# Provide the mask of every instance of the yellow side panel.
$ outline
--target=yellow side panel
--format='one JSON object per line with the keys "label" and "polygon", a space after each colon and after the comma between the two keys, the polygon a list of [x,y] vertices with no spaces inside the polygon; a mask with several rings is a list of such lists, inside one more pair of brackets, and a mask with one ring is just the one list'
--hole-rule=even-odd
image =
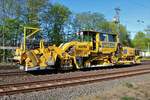
{"label": "yellow side panel", "polygon": [[34,52],[33,51],[29,51],[25,54],[27,54],[27,56],[31,61],[33,65],[33,66],[37,66],[38,62],[38,60]]}
{"label": "yellow side panel", "polygon": [[103,48],[101,49],[102,53],[110,53],[115,52],[115,48]]}
{"label": "yellow side panel", "polygon": [[134,56],[135,54],[135,49],[130,47],[123,47],[123,56]]}

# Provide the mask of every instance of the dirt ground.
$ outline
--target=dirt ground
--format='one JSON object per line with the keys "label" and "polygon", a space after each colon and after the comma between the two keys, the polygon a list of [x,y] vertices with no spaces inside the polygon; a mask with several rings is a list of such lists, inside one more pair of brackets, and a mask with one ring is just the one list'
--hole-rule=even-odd
{"label": "dirt ground", "polygon": [[100,94],[98,91],[98,93],[87,96],[82,96],[76,99],[79,100],[150,100],[150,81],[147,83],[143,83],[145,82],[134,84],[136,83],[126,83],[122,84],[117,87],[112,88],[111,90],[102,92]]}

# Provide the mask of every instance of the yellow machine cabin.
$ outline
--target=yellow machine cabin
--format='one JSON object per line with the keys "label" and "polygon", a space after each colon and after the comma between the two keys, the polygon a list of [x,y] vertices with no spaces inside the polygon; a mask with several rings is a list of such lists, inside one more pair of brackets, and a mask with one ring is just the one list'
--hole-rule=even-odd
{"label": "yellow machine cabin", "polygon": [[95,67],[104,66],[113,65],[112,61],[113,61],[112,55],[113,56],[117,49],[116,49],[118,45],[118,38],[117,34],[105,33],[90,31],[83,31],[78,34],[79,40],[80,41],[76,46],[75,44],[76,50],[74,51],[78,52],[76,54],[76,61],[78,66],[81,67]]}

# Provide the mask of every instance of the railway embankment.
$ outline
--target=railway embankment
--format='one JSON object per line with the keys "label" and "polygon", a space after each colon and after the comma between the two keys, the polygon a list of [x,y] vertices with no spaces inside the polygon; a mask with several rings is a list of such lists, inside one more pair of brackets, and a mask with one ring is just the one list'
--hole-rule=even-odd
{"label": "railway embankment", "polygon": [[[150,75],[148,72],[147,74],[137,75],[132,76],[128,77],[117,78],[112,80],[103,81],[90,83],[91,84],[84,84],[58,88],[49,89],[38,91],[22,93],[18,93],[13,95],[9,95],[1,96],[0,99],[3,100],[27,100],[25,99],[32,100],[100,100],[98,99],[107,100],[124,100],[129,99],[133,100],[135,99],[144,100],[148,100],[150,96],[150,94],[148,91],[150,88]],[[150,64],[148,61],[140,65],[122,68],[107,69],[84,71],[71,72],[67,73],[62,73],[46,75],[26,76],[26,80],[22,81],[23,82],[33,80],[35,81],[39,76],[41,81],[45,76],[45,79],[49,77],[51,77],[51,79],[64,78],[75,76],[83,76],[88,74],[101,73],[105,73],[108,71],[112,73],[114,71],[118,70],[122,71],[126,69],[126,70],[130,68],[132,70],[136,68],[142,68],[147,67],[147,69],[150,65]],[[19,76],[15,79],[20,79],[18,78],[23,76]],[[8,77],[8,79],[11,79],[13,77]],[[13,76],[14,78],[17,76]],[[27,78],[30,77],[29,79]]]}

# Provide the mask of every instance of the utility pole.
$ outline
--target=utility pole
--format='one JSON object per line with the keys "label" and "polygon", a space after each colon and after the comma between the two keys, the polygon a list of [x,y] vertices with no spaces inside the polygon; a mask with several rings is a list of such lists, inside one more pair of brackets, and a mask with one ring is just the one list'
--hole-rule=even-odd
{"label": "utility pole", "polygon": [[121,9],[118,7],[117,7],[113,10],[115,10],[115,17],[114,15],[113,21],[117,26],[117,30],[116,30],[118,34],[119,40],[120,43],[120,35],[119,30],[120,18],[120,13]]}
{"label": "utility pole", "polygon": [[116,8],[115,9],[115,14],[114,19],[113,19],[116,24],[119,24],[120,22],[120,13],[121,9],[118,7]]}

